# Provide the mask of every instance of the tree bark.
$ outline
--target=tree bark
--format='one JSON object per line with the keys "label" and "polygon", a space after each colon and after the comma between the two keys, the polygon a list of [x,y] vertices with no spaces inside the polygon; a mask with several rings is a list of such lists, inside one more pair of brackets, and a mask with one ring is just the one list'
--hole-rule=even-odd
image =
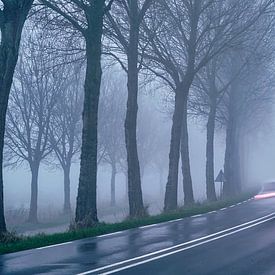
{"label": "tree bark", "polygon": [[240,170],[239,165],[240,165],[239,146],[237,124],[234,116],[235,114],[229,114],[229,119],[226,131],[226,146],[225,157],[224,170],[225,180],[223,193],[224,197],[231,197],[239,193],[241,188]]}
{"label": "tree bark", "polygon": [[103,25],[104,9],[104,1],[100,0],[95,0],[86,13],[89,27],[88,26],[85,37],[86,41],[86,56],[87,60],[84,93],[83,126],[82,135],[82,144],[80,162],[80,171],[75,220],[78,225],[86,227],[91,226],[98,222],[97,211],[97,197],[96,193],[97,175],[97,135],[98,113],[98,108],[100,89],[102,71],[101,68],[101,42]]}
{"label": "tree bark", "polygon": [[32,165],[31,166],[31,193],[30,208],[29,213],[28,222],[33,223],[38,223],[38,181],[39,165],[40,164],[36,163]]}
{"label": "tree bark", "polygon": [[183,120],[183,113],[182,108],[184,104],[185,99],[187,96],[180,87],[175,91],[175,104],[173,117],[172,121],[171,138],[170,144],[169,161],[169,165],[168,180],[166,186],[165,196],[164,203],[164,211],[176,210],[178,203],[177,204],[178,191],[178,171],[180,151],[180,143],[181,135]]}
{"label": "tree bark", "polygon": [[210,110],[208,115],[207,130],[207,134],[206,155],[206,190],[207,200],[212,201],[216,201],[217,199],[215,189],[214,167],[214,140],[215,130],[216,108],[216,103],[215,101],[211,101],[210,106]]}
{"label": "tree bark", "polygon": [[184,204],[186,205],[190,205],[194,203],[194,199],[192,181],[190,165],[189,148],[188,128],[187,103],[187,98],[186,96],[183,107],[183,119],[181,139],[181,150],[182,170],[183,180],[184,200]]}
{"label": "tree bark", "polygon": [[69,167],[65,167],[63,168],[64,180],[64,201],[63,212],[66,216],[67,215],[71,214],[71,210],[70,193],[70,165]]}
{"label": "tree bark", "polygon": [[116,204],[116,176],[117,171],[116,170],[116,164],[114,163],[112,163],[111,168],[112,168],[111,179],[111,206],[115,206]]}
{"label": "tree bark", "polygon": [[125,125],[125,138],[127,155],[128,171],[128,188],[129,210],[129,216],[133,218],[145,215],[145,211],[143,201],[141,183],[140,168],[137,147],[137,136],[136,132],[137,126],[137,119],[138,105],[137,101],[138,95],[138,43],[139,33],[138,10],[137,1],[130,1],[130,8],[129,6],[130,14],[130,33],[128,51],[127,55],[128,59],[127,85],[128,91],[128,95]]}
{"label": "tree bark", "polygon": [[5,1],[3,10],[0,10],[0,25],[1,33],[0,56],[0,161],[1,165],[0,180],[0,234],[6,232],[6,226],[4,214],[3,179],[3,151],[4,143],[5,121],[9,95],[15,68],[17,62],[22,30],[28,13],[31,7],[33,0],[26,0],[24,1]]}

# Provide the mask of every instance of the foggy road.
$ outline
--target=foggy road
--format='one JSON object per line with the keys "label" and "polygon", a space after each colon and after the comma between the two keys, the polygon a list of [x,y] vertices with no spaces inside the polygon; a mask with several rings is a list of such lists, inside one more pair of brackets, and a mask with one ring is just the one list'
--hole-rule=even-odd
{"label": "foggy road", "polygon": [[205,214],[154,225],[147,226],[106,235],[94,238],[90,238],[53,246],[0,256],[0,274],[113,274],[256,274],[275,274],[275,264],[274,260],[275,250],[275,198],[262,200],[251,200],[223,209]]}

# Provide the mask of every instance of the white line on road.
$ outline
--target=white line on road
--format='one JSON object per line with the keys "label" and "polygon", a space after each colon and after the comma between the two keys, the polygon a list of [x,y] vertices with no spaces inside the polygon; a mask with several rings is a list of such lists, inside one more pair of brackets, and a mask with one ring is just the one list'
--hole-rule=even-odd
{"label": "white line on road", "polygon": [[116,235],[124,232],[120,231],[119,231],[117,232],[111,233],[97,236],[96,238],[100,238],[105,237]]}
{"label": "white line on road", "polygon": [[203,214],[199,214],[191,216],[192,218],[201,217],[202,215]]}
{"label": "white line on road", "polygon": [[[183,218],[178,218],[180,219],[171,220],[166,223],[170,223],[171,223],[183,220]],[[167,222],[163,222],[165,223]]]}
{"label": "white line on road", "polygon": [[72,243],[72,241],[68,242],[62,243],[46,246],[37,248],[35,249],[40,250],[47,248],[50,248],[60,246]]}
{"label": "white line on road", "polygon": [[140,226],[139,228],[141,229],[153,227],[159,224],[152,224],[150,225]]}
{"label": "white line on road", "polygon": [[99,274],[102,275],[106,275],[111,274],[127,269],[143,264],[159,259],[178,253],[183,251],[188,250],[195,247],[200,246],[207,243],[212,242],[219,239],[235,234],[244,230],[254,227],[258,225],[274,219],[274,217],[270,217],[272,218],[269,218],[243,228],[241,228],[239,229],[220,236],[203,241],[196,244],[173,251],[167,253],[148,259],[132,264],[106,272],[102,273]]}
{"label": "white line on road", "polygon": [[[236,226],[208,235],[192,240],[170,247],[136,257],[119,262],[91,270],[81,273],[76,275],[85,275],[95,273],[102,271],[138,260],[143,260],[137,263],[127,265],[101,274],[109,274],[113,273],[148,262],[174,254],[203,244],[209,242],[225,237],[261,224],[270,220],[274,219],[275,212],[270,214]],[[193,245],[186,247],[182,248],[182,246],[191,245],[189,244],[193,244]],[[153,256],[152,258],[144,260],[142,259]],[[166,252],[174,249],[178,249],[171,252]],[[200,242],[194,245],[196,242]],[[154,256],[158,254],[162,255]]]}

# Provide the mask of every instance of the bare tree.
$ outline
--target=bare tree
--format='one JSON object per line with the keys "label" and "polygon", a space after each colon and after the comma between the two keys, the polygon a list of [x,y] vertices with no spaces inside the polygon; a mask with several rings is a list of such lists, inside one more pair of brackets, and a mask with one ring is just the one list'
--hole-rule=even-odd
{"label": "bare tree", "polygon": [[8,100],[12,83],[13,76],[18,57],[19,48],[22,30],[26,19],[32,4],[34,0],[25,0],[3,1],[0,2],[0,29],[1,33],[0,52],[0,163],[1,167],[0,176],[0,234],[6,231],[6,225],[4,215],[3,185],[3,155],[4,139],[5,127],[6,113],[8,104]]}
{"label": "bare tree", "polygon": [[[228,57],[224,54],[212,59],[199,73],[194,80],[192,92],[189,99],[189,109],[192,116],[199,117],[207,117],[206,130],[207,133],[206,138],[206,193],[208,201],[213,201],[217,200],[215,189],[214,166],[214,141],[216,122],[220,106],[226,92],[230,85],[230,81],[234,79],[229,79],[227,72],[224,68],[228,65]],[[232,77],[236,77],[238,71]]]}
{"label": "bare tree", "polygon": [[[235,78],[227,92],[225,105],[226,145],[224,168],[226,181],[224,186],[223,195],[227,197],[233,196],[241,191],[242,187],[242,171],[243,167],[241,163],[244,140],[247,132],[252,133],[258,128],[263,125],[267,114],[269,113],[271,103],[274,98],[273,88],[274,86],[274,80],[271,76],[267,65],[274,50],[273,47],[267,47],[263,45],[257,49],[252,56],[250,54],[248,62],[245,58],[245,54],[243,50],[235,50],[231,55],[231,64],[230,68],[233,72],[243,64],[245,65],[237,78]],[[272,40],[266,38],[259,40],[264,43],[268,40],[273,44]],[[253,38],[251,43],[256,43]]]}
{"label": "bare tree", "polygon": [[86,43],[86,72],[84,90],[83,124],[82,139],[82,144],[80,162],[80,171],[75,220],[79,226],[91,226],[98,222],[97,211],[97,198],[96,194],[97,174],[97,142],[98,107],[102,72],[101,67],[101,53],[103,25],[103,19],[105,14],[111,7],[113,0],[93,0],[89,1],[69,0],[54,0],[52,1],[44,0],[39,1],[59,15],[56,20],[62,18],[60,21],[61,26],[67,26],[67,23],[70,23],[70,27],[74,28],[84,39]]}
{"label": "bare tree", "polygon": [[53,110],[59,95],[58,93],[62,88],[62,81],[61,74],[63,69],[54,65],[55,61],[48,56],[45,50],[45,45],[47,41],[40,32],[35,35],[33,31],[34,36],[27,38],[23,46],[23,52],[20,56],[20,61],[16,69],[15,78],[11,93],[7,115],[6,138],[7,155],[10,163],[19,164],[24,161],[28,163],[31,171],[31,195],[29,216],[28,221],[34,223],[38,222],[37,210],[38,196],[38,176],[41,163],[52,151],[49,141],[50,125],[52,118]]}
{"label": "bare tree", "polygon": [[[128,183],[129,213],[131,217],[143,216],[145,212],[143,201],[141,185],[140,168],[137,145],[137,124],[138,102],[138,78],[142,63],[142,56],[139,60],[139,56],[142,55],[143,51],[139,46],[140,40],[140,33],[141,25],[147,12],[154,0],[128,0],[130,1],[122,0],[120,1],[116,1],[111,13],[108,13],[108,22],[112,29],[107,29],[107,35],[115,44],[119,50],[117,55],[117,49],[110,53],[117,60],[118,60],[127,73],[127,81],[128,95],[126,116],[125,123],[125,137],[127,154],[128,174]],[[126,55],[127,61],[125,62],[120,58],[121,54]]]}
{"label": "bare tree", "polygon": [[[99,109],[99,141],[102,145],[104,153],[103,159],[103,163],[107,163],[111,168],[111,201],[110,203],[113,207],[116,203],[116,176],[120,168],[120,165],[125,157],[125,142],[123,132],[123,124],[126,108],[125,109],[126,97],[126,87],[124,83],[125,78],[120,75],[120,73],[114,71],[112,72],[106,72],[105,75],[102,87]],[[112,75],[116,73],[116,78]]]}
{"label": "bare tree", "polygon": [[[185,197],[185,203],[188,204],[194,201],[190,168],[187,123],[187,104],[190,88],[196,74],[214,57],[218,55],[228,48],[233,46],[246,30],[256,22],[259,17],[271,3],[271,1],[263,2],[258,7],[258,1],[242,1],[242,4],[238,1],[201,1],[195,0],[191,1],[160,1],[158,12],[151,13],[151,19],[145,28],[150,40],[150,50],[147,56],[149,60],[147,67],[168,84],[171,90],[175,92],[175,104],[174,109],[169,158],[169,172],[166,188],[165,203],[164,210],[171,210],[177,208],[177,196],[179,153],[181,148],[183,178],[183,182]],[[241,28],[235,28],[236,22],[242,21]]]}
{"label": "bare tree", "polygon": [[53,110],[53,117],[52,122],[50,125],[50,140],[51,146],[63,171],[64,179],[64,197],[63,214],[71,214],[70,189],[70,172],[72,163],[80,151],[81,145],[81,129],[82,125],[81,120],[81,108],[79,108],[83,103],[83,96],[81,84],[81,64],[73,64],[71,65],[66,65],[66,71],[70,71],[66,77],[66,82],[64,90],[60,91],[56,104]]}

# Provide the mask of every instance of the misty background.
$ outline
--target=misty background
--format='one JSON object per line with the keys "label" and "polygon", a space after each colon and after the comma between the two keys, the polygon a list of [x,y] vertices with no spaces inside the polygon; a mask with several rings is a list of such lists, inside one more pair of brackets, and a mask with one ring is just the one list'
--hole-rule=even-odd
{"label": "misty background", "polygon": [[[232,198],[267,181],[275,180],[275,147],[274,6],[273,1],[238,1],[192,0],[188,1],[152,0],[128,1],[70,1],[24,0],[25,6],[17,6],[19,15],[25,10],[21,25],[16,29],[19,38],[14,43],[16,51],[13,68],[6,69],[10,74],[2,77],[9,85],[0,85],[8,99],[3,105],[2,130],[4,180],[0,182],[0,191],[4,185],[4,202],[8,229],[26,233],[44,223],[65,226],[52,230],[61,231],[68,228],[70,223],[80,227],[91,227],[100,221],[114,222],[129,218],[138,218],[157,213],[175,211],[180,207],[190,207],[195,204]],[[15,7],[2,2],[0,8],[1,45],[8,48],[13,37],[4,26],[13,14]],[[6,231],[3,207],[0,213],[0,231]],[[224,170],[223,188],[215,179],[220,170]]]}

